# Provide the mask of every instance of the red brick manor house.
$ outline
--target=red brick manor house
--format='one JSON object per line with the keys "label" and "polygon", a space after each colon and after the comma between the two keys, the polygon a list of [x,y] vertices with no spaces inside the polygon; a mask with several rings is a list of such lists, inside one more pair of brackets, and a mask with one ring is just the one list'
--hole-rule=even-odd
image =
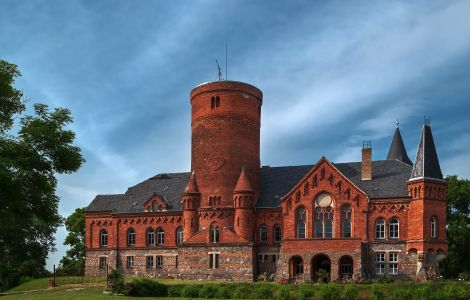
{"label": "red brick manor house", "polygon": [[275,280],[316,281],[318,270],[327,270],[332,281],[360,278],[370,278],[384,274],[421,280],[436,274],[439,261],[445,257],[447,250],[445,231],[446,215],[446,185],[441,172],[430,126],[425,122],[414,163],[408,158],[398,126],[386,160],[372,160],[371,144],[365,143],[362,150],[362,162],[333,163],[324,157],[312,165],[278,167],[260,166],[260,119],[263,94],[259,89],[249,84],[232,81],[218,81],[199,85],[190,92],[192,140],[190,172],[159,174],[131,187],[123,194],[97,196],[86,209],[86,276],[104,275],[107,266],[122,269],[129,276],[167,276],[186,279],[254,280],[261,273],[275,274]]}

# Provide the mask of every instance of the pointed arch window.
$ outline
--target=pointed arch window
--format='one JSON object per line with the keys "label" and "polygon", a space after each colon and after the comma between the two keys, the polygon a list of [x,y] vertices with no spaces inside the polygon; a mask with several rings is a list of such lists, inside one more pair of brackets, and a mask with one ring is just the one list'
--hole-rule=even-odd
{"label": "pointed arch window", "polygon": [[268,241],[268,229],[267,225],[264,225],[264,224],[260,226],[260,243],[267,243]]}
{"label": "pointed arch window", "polygon": [[181,226],[177,228],[176,233],[176,241],[177,245],[181,245],[183,243],[184,237],[183,229]]}
{"label": "pointed arch window", "polygon": [[155,233],[153,229],[152,228],[148,228],[146,232],[147,245],[155,245]]}
{"label": "pointed arch window", "polygon": [[384,219],[380,218],[376,220],[375,225],[375,238],[378,239],[384,239],[385,237],[385,223]]}
{"label": "pointed arch window", "polygon": [[210,227],[210,242],[213,243],[218,243],[219,241],[220,236],[219,235],[219,226],[216,224],[212,224]]}
{"label": "pointed arch window", "polygon": [[307,238],[306,237],[306,222],[305,224],[306,218],[306,211],[304,207],[302,206],[296,209],[296,238],[303,239]]}
{"label": "pointed arch window", "polygon": [[129,228],[127,232],[127,245],[130,246],[135,246],[135,230],[133,228]]}
{"label": "pointed arch window", "polygon": [[157,231],[157,244],[159,245],[163,245],[165,241],[165,233],[163,229],[164,228],[158,228]]}
{"label": "pointed arch window", "polygon": [[389,224],[389,238],[392,239],[398,239],[399,237],[399,222],[397,218],[392,218]]}
{"label": "pointed arch window", "polygon": [[334,211],[332,205],[332,200],[330,195],[326,193],[322,193],[316,197],[315,204],[314,224],[315,230],[315,238],[333,238],[333,225]]}
{"label": "pointed arch window", "polygon": [[342,237],[348,238],[352,236],[352,223],[351,218],[352,214],[351,207],[350,205],[344,205],[342,208],[341,214],[342,230]]}
{"label": "pointed arch window", "polygon": [[437,238],[437,221],[436,217],[433,216],[431,219],[430,223],[431,237],[432,238]]}
{"label": "pointed arch window", "polygon": [[103,247],[107,247],[108,245],[108,234],[106,230],[104,229],[103,228],[100,232],[100,246]]}

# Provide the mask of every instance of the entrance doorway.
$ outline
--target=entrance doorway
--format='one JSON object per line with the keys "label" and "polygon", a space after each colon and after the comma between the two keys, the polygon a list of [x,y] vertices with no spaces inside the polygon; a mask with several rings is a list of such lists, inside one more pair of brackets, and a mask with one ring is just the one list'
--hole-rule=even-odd
{"label": "entrance doorway", "polygon": [[291,279],[302,275],[304,270],[303,269],[303,262],[302,258],[298,256],[295,256],[290,259],[289,270],[289,274]]}
{"label": "entrance doorway", "polygon": [[323,282],[327,282],[330,280],[331,268],[331,264],[330,260],[327,255],[321,254],[317,254],[319,255],[314,256],[312,260],[312,280],[313,282],[317,282],[321,281]]}

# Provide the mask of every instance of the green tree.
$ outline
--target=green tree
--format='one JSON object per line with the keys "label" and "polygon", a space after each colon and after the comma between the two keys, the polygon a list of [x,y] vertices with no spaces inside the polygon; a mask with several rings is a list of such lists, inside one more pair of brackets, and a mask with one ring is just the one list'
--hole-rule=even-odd
{"label": "green tree", "polygon": [[45,104],[33,104],[34,115],[24,115],[26,107],[22,92],[14,88],[15,79],[21,75],[16,66],[0,59],[0,251],[0,291],[16,285],[22,276],[38,277],[44,274],[47,255],[49,251],[55,250],[54,233],[62,223],[62,219],[58,212],[59,199],[56,194],[57,174],[70,173],[78,170],[84,161],[79,148],[73,145],[75,134],[66,128],[72,121],[71,112],[64,108],[57,108],[51,111]]}
{"label": "green tree", "polygon": [[470,180],[464,179],[459,179],[455,174],[446,178],[448,183],[447,202],[447,240],[449,241],[448,248],[448,255],[447,259],[443,261],[442,268],[443,274],[447,277],[455,278],[461,273],[465,272],[470,273],[470,261],[468,257],[470,246]]}
{"label": "green tree", "polygon": [[65,239],[64,244],[71,247],[66,251],[66,255],[61,259],[60,264],[60,272],[67,274],[82,275],[84,271],[85,253],[85,247],[84,243],[85,239],[85,208],[77,208],[70,216],[66,218],[65,223],[68,234]]}

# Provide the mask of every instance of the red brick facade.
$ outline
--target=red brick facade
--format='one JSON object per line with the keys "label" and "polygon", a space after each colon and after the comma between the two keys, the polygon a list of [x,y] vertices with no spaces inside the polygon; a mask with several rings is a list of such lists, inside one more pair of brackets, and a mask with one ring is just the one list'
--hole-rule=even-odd
{"label": "red brick facade", "polygon": [[[444,181],[424,178],[401,182],[408,191],[408,195],[381,198],[371,197],[325,157],[319,161],[282,195],[275,195],[279,203],[271,207],[256,206],[263,187],[260,178],[260,124],[262,92],[253,86],[239,82],[221,81],[199,85],[191,93],[192,121],[191,175],[180,198],[182,209],[177,210],[157,191],[144,202],[140,212],[116,212],[110,205],[109,209],[88,209],[86,216],[86,273],[90,276],[104,274],[106,266],[122,268],[128,276],[167,276],[190,279],[254,280],[261,273],[273,274],[277,280],[310,281],[319,280],[317,272],[322,269],[327,271],[331,280],[349,280],[388,274],[416,279],[423,279],[436,273],[438,264],[447,251],[445,232],[446,185]],[[374,172],[371,149],[364,149],[361,179],[374,185]]]}

